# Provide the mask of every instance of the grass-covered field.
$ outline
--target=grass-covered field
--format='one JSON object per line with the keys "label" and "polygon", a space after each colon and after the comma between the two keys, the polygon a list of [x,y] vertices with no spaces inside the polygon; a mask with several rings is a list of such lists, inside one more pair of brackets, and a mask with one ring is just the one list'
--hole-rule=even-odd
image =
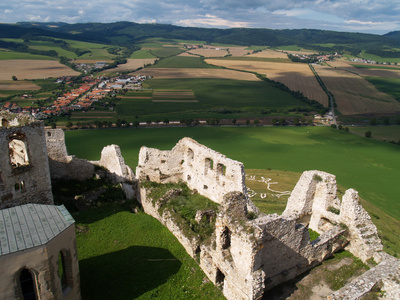
{"label": "grass-covered field", "polygon": [[0,50],[0,60],[13,60],[17,59],[28,60],[57,60],[57,58],[53,57],[45,56],[41,55],[37,55],[28,53],[16,52],[14,51]]}
{"label": "grass-covered field", "polygon": [[[181,79],[153,79],[145,82],[152,88],[166,90],[173,88],[175,90],[193,90],[196,99],[200,102],[194,103],[155,103],[148,99],[122,99],[117,106],[117,111],[121,118],[130,119],[136,115],[145,121],[149,119],[154,121],[158,119],[180,120],[182,118],[236,118],[247,114],[261,114],[261,110],[269,108],[290,109],[294,107],[300,107],[307,108],[309,106],[296,99],[290,94],[273,87],[269,83],[262,81],[247,81],[216,79],[191,79],[183,78]],[[232,112],[228,114],[217,114],[221,109],[227,109]]]}
{"label": "grass-covered field", "polygon": [[78,228],[77,237],[81,283],[81,290],[83,299],[118,299],[122,300],[131,299],[224,299],[221,292],[209,281],[198,265],[188,254],[168,229],[160,224],[157,220],[142,212],[135,214],[123,209],[120,204],[108,204],[95,208],[73,214]]}
{"label": "grass-covered field", "polygon": [[359,191],[361,197],[395,218],[400,219],[400,206],[398,202],[400,171],[399,146],[381,142],[325,127],[287,127],[283,128],[271,127],[249,127],[243,128],[221,127],[201,127],[197,128],[138,129],[66,131],[66,140],[69,153],[81,158],[99,160],[102,147],[111,144],[118,144],[121,149],[127,163],[134,168],[137,164],[138,154],[141,145],[163,149],[171,149],[179,139],[186,136],[192,137],[201,143],[232,158],[243,162],[247,169],[273,169],[299,172],[315,169],[326,171],[336,175],[338,183],[345,188],[353,188]]}
{"label": "grass-covered field", "polygon": [[372,135],[372,138],[386,141],[391,142],[389,141],[399,142],[400,140],[400,126],[398,125],[393,125],[389,126],[362,126],[350,127],[350,131],[359,134],[363,136],[365,135],[365,132],[370,131]]}
{"label": "grass-covered field", "polygon": [[183,50],[179,48],[171,47],[161,47],[163,48],[159,48],[153,49],[150,51],[149,52],[156,57],[162,58],[167,57],[173,56],[183,52]]}
{"label": "grass-covered field", "polygon": [[390,58],[382,57],[375,55],[364,52],[363,51],[360,55],[362,58],[379,62],[399,63],[400,63],[400,58]]}

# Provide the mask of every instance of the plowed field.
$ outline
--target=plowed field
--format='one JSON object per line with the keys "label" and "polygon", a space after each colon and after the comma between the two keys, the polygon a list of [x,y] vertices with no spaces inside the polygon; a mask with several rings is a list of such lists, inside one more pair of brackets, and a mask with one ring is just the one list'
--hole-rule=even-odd
{"label": "plowed field", "polygon": [[325,66],[316,65],[315,69],[330,92],[334,95],[338,110],[344,115],[348,115],[372,113],[387,113],[400,112],[400,103],[391,96],[379,91],[370,83],[362,77],[353,73],[346,71],[342,69]]}

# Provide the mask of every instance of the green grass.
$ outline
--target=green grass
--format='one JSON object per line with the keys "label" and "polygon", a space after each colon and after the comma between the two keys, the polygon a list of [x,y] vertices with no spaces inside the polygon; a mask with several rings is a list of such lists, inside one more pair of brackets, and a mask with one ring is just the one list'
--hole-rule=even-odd
{"label": "green grass", "polygon": [[372,135],[372,139],[373,138],[381,140],[399,142],[400,140],[400,126],[398,125],[392,125],[388,126],[363,126],[349,127],[350,131],[362,135],[363,137],[366,131],[371,131]]}
{"label": "green grass", "polygon": [[163,48],[159,48],[153,49],[149,52],[156,57],[161,58],[173,56],[183,52],[183,50],[179,48],[171,47],[161,47]]}
{"label": "green grass", "polygon": [[400,220],[400,207],[398,203],[398,196],[400,192],[399,179],[400,161],[399,156],[400,150],[399,146],[381,142],[325,127],[287,127],[283,128],[271,127],[266,128],[262,127],[233,128],[229,127],[200,127],[196,128],[138,129],[67,131],[66,136],[68,152],[82,158],[93,160],[99,160],[102,147],[111,144],[118,144],[127,163],[134,168],[137,164],[138,154],[141,145],[163,149],[171,149],[179,139],[186,136],[195,138],[199,142],[226,155],[230,158],[242,161],[247,169],[273,169],[300,172],[313,169],[322,170],[336,175],[338,183],[345,188],[353,188],[359,191],[360,196],[378,207],[388,214]]}
{"label": "green grass", "polygon": [[77,236],[82,298],[89,299],[224,299],[220,291],[210,283],[195,261],[187,254],[185,250],[171,233],[155,219],[144,213],[133,214],[122,209],[119,204],[107,204],[100,207],[73,214],[78,228]]}
{"label": "green grass", "polygon": [[[169,118],[171,120],[179,120],[182,118],[208,118],[212,116],[215,118],[235,118],[246,115],[257,113],[261,116],[261,110],[266,108],[287,109],[297,107],[310,108],[307,105],[294,98],[290,93],[285,92],[273,87],[269,83],[262,81],[245,81],[221,79],[186,79],[153,79],[145,82],[153,89],[193,90],[195,97],[199,102],[195,103],[176,103],[172,102],[162,103],[154,103],[147,99],[121,99],[117,107],[117,111],[121,118],[129,119],[136,115],[140,116],[141,120],[151,119],[152,120]],[[225,108],[234,113],[227,114],[217,113]]]}
{"label": "green grass", "polygon": [[388,58],[382,57],[375,55],[367,53],[363,51],[360,56],[365,59],[367,59],[379,62],[385,62],[396,63],[400,63],[400,58]]}
{"label": "green grass", "polygon": [[394,66],[381,65],[371,64],[365,64],[361,65],[357,64],[350,64],[353,66],[357,68],[375,69],[380,69],[395,70],[399,70],[399,68]]}
{"label": "green grass", "polygon": [[129,57],[132,59],[142,59],[155,58],[155,56],[148,52],[150,51],[146,50],[139,50],[134,52],[133,52],[131,56]]}
{"label": "green grass", "polygon": [[149,67],[152,68],[216,68],[220,69],[222,67],[219,67],[205,63],[206,62],[202,61],[200,57],[175,56],[174,56],[163,59],[159,61],[155,64]]}
{"label": "green grass", "polygon": [[57,60],[57,58],[46,56],[40,55],[36,55],[28,53],[19,52],[4,50],[0,50],[0,60],[11,60],[18,59],[37,60]]}
{"label": "green grass", "polygon": [[400,78],[394,78],[374,77],[365,77],[368,81],[372,83],[377,89],[385,93],[387,93],[391,95],[397,99],[399,102],[400,100]]}
{"label": "green grass", "polygon": [[298,45],[290,45],[286,46],[283,46],[277,47],[277,49],[291,51],[298,51],[302,50],[302,48],[297,46]]}
{"label": "green grass", "polygon": [[217,59],[226,60],[231,60],[248,61],[271,62],[290,63],[292,63],[290,59],[286,58],[272,58],[254,57],[245,56],[243,57],[237,57],[229,56],[227,57],[219,58]]}

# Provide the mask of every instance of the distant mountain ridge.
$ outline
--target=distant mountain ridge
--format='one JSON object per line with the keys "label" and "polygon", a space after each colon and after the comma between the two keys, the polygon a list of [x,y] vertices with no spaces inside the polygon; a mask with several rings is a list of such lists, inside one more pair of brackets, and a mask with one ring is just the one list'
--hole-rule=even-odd
{"label": "distant mountain ridge", "polygon": [[[39,35],[60,38],[119,45],[131,45],[147,38],[179,39],[184,40],[204,41],[208,43],[231,44],[246,46],[268,46],[272,47],[290,45],[296,45],[304,47],[308,45],[313,45],[313,49],[320,51],[346,51],[355,55],[360,53],[361,49],[379,55],[383,53],[389,57],[399,57],[398,52],[387,49],[400,47],[400,31],[391,32],[384,35],[344,32],[310,29],[284,29],[280,30],[270,29],[238,28],[224,29],[189,27],[185,27],[163,24],[144,24],[122,21],[111,23],[86,23],[70,24],[59,22],[44,23],[28,22],[21,22],[14,25],[6,24],[0,24],[0,38],[10,37],[17,38],[22,38],[27,35]],[[336,44],[332,47],[326,44]]]}

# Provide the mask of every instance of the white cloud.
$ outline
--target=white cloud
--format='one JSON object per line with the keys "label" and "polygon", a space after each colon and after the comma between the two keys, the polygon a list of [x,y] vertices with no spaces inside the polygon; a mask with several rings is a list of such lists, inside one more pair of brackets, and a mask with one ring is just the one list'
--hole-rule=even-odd
{"label": "white cloud", "polygon": [[249,27],[249,22],[230,21],[230,20],[223,19],[213,15],[208,14],[204,16],[200,16],[200,18],[190,19],[180,20],[176,22],[176,24],[184,26],[195,27],[195,26],[199,27],[201,26],[212,27],[226,27],[230,28],[235,27]]}
{"label": "white cloud", "polygon": [[130,21],[144,23],[155,22],[185,26],[193,26],[227,28],[234,27],[283,28],[312,28],[348,31],[383,32],[387,30],[400,30],[399,18],[400,12],[400,0],[282,0],[276,1],[254,0],[170,0],[166,1],[158,0],[119,0],[118,3],[107,0],[55,0],[20,0],[6,1],[2,0],[0,4],[0,11],[4,12],[0,17],[0,22],[8,23],[27,20],[40,21],[85,22],[103,22]]}

